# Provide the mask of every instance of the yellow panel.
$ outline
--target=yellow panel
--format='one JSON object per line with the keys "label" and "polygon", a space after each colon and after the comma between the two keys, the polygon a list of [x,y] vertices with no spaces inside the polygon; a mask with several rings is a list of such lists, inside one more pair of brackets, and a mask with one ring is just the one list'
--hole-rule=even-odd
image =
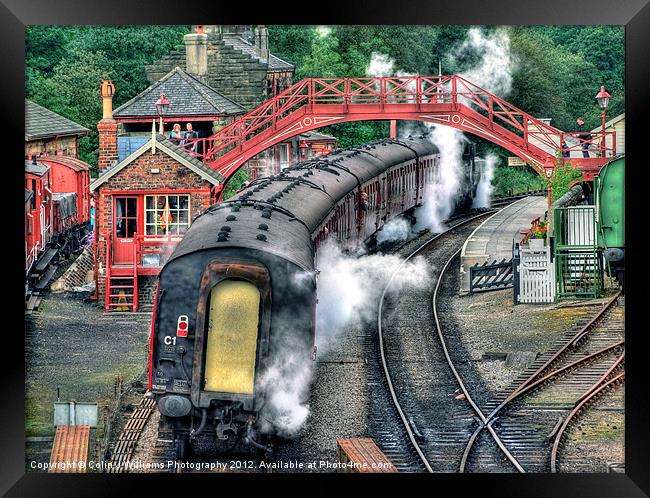
{"label": "yellow panel", "polygon": [[258,329],[260,294],[257,288],[249,282],[232,280],[224,280],[215,286],[211,291],[205,371],[205,390],[209,391],[248,394],[253,394]]}

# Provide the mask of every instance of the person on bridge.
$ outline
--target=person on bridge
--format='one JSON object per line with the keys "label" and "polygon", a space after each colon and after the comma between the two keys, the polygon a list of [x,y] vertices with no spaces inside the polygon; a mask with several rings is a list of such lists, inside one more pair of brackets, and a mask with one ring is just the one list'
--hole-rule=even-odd
{"label": "person on bridge", "polygon": [[188,140],[199,138],[198,137],[198,133],[195,131],[193,131],[192,123],[186,123],[186,130],[183,138],[185,139],[184,143],[187,144],[186,149],[191,152],[196,152],[197,148],[197,141],[192,142]]}
{"label": "person on bridge", "polygon": [[565,158],[570,158],[570,151],[568,145],[565,140],[562,140],[561,146],[562,150],[562,157]]}
{"label": "person on bridge", "polygon": [[584,120],[581,118],[577,118],[578,130],[579,134],[577,136],[581,142],[581,146],[584,158],[589,158],[589,147],[590,143],[588,142],[592,140],[592,134],[584,131]]}

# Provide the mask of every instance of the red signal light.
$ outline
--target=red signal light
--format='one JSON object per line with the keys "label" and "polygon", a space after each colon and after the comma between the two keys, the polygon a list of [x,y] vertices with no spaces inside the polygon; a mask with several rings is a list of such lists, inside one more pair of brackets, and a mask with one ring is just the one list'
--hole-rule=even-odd
{"label": "red signal light", "polygon": [[178,319],[177,327],[177,331],[176,335],[179,337],[187,337],[188,335],[189,324],[189,320],[187,315],[180,315]]}

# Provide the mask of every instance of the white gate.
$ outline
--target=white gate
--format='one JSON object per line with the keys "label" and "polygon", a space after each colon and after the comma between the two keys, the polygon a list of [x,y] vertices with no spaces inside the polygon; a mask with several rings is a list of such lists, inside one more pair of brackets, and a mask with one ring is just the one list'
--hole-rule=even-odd
{"label": "white gate", "polygon": [[551,261],[550,247],[546,246],[542,251],[535,251],[524,247],[520,248],[519,281],[519,289],[518,302],[523,303],[549,303],[554,302],[555,296],[555,274],[553,265]]}

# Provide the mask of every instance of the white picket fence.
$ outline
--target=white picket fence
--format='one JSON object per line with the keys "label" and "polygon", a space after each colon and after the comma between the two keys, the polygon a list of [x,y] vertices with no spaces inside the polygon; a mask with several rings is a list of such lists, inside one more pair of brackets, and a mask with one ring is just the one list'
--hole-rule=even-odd
{"label": "white picket fence", "polygon": [[522,246],[520,249],[520,257],[519,276],[520,280],[518,300],[521,303],[549,303],[554,302],[556,289],[554,268],[551,260],[550,247],[545,246],[542,251],[535,251]]}

